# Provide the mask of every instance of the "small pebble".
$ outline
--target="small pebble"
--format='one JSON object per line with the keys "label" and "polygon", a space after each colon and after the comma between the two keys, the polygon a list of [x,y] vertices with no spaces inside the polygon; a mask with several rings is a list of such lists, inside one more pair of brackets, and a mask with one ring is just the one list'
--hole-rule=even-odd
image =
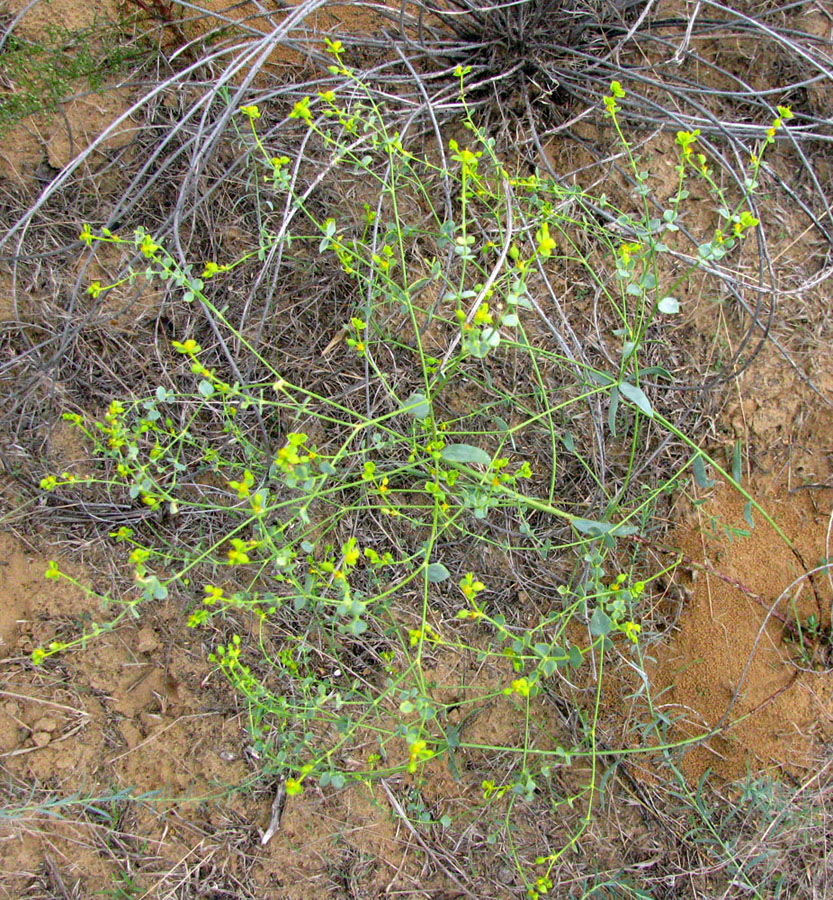
{"label": "small pebble", "polygon": [[150,653],[158,648],[160,644],[153,629],[149,627],[145,627],[140,630],[137,635],[137,648],[140,653]]}
{"label": "small pebble", "polygon": [[58,722],[53,718],[45,716],[35,722],[31,729],[36,732],[46,732],[51,733],[57,730],[58,726]]}

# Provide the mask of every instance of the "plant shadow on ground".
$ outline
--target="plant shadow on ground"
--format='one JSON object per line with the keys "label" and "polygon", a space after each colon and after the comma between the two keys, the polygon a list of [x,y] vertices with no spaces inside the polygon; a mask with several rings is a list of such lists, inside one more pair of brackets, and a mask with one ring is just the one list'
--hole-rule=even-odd
{"label": "plant shadow on ground", "polygon": [[[27,559],[18,544],[4,550],[22,590],[8,600],[4,733],[12,890],[51,892],[163,893],[177,879],[188,896],[376,896],[394,890],[425,896],[809,896],[827,881],[822,866],[810,880],[789,855],[810,859],[825,825],[824,734],[830,602],[822,521],[810,490],[770,521],[745,468],[782,465],[762,417],[741,438],[708,424],[723,385],[739,385],[741,419],[748,413],[743,379],[764,348],[766,235],[776,231],[763,191],[778,191],[777,157],[818,122],[783,105],[735,139],[746,155],[731,169],[708,134],[673,124],[670,140],[633,130],[651,91],[596,73],[593,128],[608,150],[591,178],[556,178],[501,150],[512,124],[493,118],[491,60],[428,54],[435,72],[449,59],[444,100],[404,114],[360,64],[373,47],[323,36],[303,49],[280,14],[288,49],[324,59],[324,78],[271,93],[259,80],[219,79],[196,134],[182,126],[202,102],[162,91],[152,109],[158,142],[132,148],[128,186],[104,182],[115,211],[102,225],[98,197],[72,202],[77,219],[50,232],[65,247],[67,308],[44,298],[18,258],[12,280],[32,292],[6,333],[9,374],[28,390],[10,405],[9,523],[35,512],[72,547],[85,547],[84,565]],[[823,422],[800,461],[810,486],[827,478]],[[73,189],[58,179],[34,215],[52,215]],[[598,23],[591,39],[629,31],[637,17]],[[801,195],[809,227],[825,234],[810,188]],[[798,736],[772,736],[788,708]],[[658,147],[674,158],[669,171],[649,165]],[[144,149],[167,170],[149,178]],[[527,101],[532,129],[547,126]],[[10,451],[28,441],[35,461]]]}

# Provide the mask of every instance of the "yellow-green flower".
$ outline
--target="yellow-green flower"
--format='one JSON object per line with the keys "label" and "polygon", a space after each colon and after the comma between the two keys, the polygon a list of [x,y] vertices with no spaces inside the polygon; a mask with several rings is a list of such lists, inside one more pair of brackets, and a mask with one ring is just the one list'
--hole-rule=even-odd
{"label": "yellow-green flower", "polygon": [[213,605],[219,600],[224,599],[224,589],[211,585],[204,585],[204,591],[206,596],[203,600],[203,605]]}
{"label": "yellow-green flower", "polygon": [[227,552],[229,564],[233,566],[246,564],[250,562],[250,558],[246,552],[246,543],[238,539],[232,539],[233,546]]}
{"label": "yellow-green flower", "polygon": [[639,633],[641,632],[641,625],[632,621],[627,621],[622,624],[622,630],[626,637],[634,643],[637,643]]}
{"label": "yellow-green flower", "polygon": [[409,754],[408,771],[412,773],[416,771],[419,763],[431,757],[433,752],[427,747],[427,742],[421,739],[417,739],[410,744],[409,749]]}
{"label": "yellow-green flower", "polygon": [[352,566],[356,564],[360,555],[356,540],[355,538],[350,538],[345,544],[342,549],[344,554],[344,560],[346,565]]}
{"label": "yellow-green flower", "polygon": [[527,678],[523,677],[513,681],[511,686],[512,688],[512,692],[524,697],[529,697],[533,685]]}
{"label": "yellow-green flower", "polygon": [[293,109],[288,116],[291,118],[297,118],[302,119],[309,125],[312,123],[312,114],[309,108],[310,100],[309,95],[294,103]]}
{"label": "yellow-green flower", "polygon": [[153,258],[156,251],[160,249],[160,245],[156,244],[149,234],[145,234],[139,249],[146,258]]}
{"label": "yellow-green flower", "polygon": [[632,242],[628,242],[621,245],[619,249],[620,256],[623,264],[626,268],[630,263],[634,253],[641,251],[641,244]]}
{"label": "yellow-green flower", "polygon": [[545,258],[549,258],[556,247],[556,241],[550,236],[548,223],[544,222],[539,230],[536,234],[536,240],[538,244],[538,250],[541,256]]}
{"label": "yellow-green flower", "polygon": [[201,276],[203,278],[210,278],[219,273],[228,271],[229,266],[218,264],[212,261],[207,261]]}
{"label": "yellow-green flower", "polygon": [[195,628],[204,623],[207,619],[209,614],[207,610],[203,609],[199,609],[190,615],[186,623],[187,626],[191,628]]}
{"label": "yellow-green flower", "polygon": [[478,593],[485,589],[485,584],[479,580],[475,580],[473,573],[470,572],[465,575],[459,585],[462,591],[468,600],[474,599]]}
{"label": "yellow-green flower", "polygon": [[285,785],[287,796],[295,796],[301,794],[303,791],[303,786],[301,780],[297,780],[292,778],[287,778]]}
{"label": "yellow-green flower", "polygon": [[173,341],[172,344],[174,350],[184,354],[193,355],[200,352],[202,348],[194,339],[189,339],[184,342]]}
{"label": "yellow-green flower", "polygon": [[480,325],[493,324],[493,318],[488,303],[485,302],[480,305],[475,314],[474,319],[475,324]]}

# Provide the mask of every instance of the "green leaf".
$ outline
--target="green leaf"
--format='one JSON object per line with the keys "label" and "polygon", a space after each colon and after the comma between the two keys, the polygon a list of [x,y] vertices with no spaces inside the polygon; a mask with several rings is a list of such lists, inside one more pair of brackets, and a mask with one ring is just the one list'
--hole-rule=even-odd
{"label": "green leaf", "polygon": [[749,501],[745,504],[743,514],[745,519],[751,528],[754,528],[754,522],[752,516],[752,501]]}
{"label": "green leaf", "polygon": [[678,300],[671,296],[666,296],[659,301],[658,306],[658,311],[664,314],[671,315],[678,314],[680,307]]}
{"label": "green leaf", "polygon": [[359,636],[366,631],[368,626],[365,621],[359,618],[355,618],[348,624],[348,631],[355,636]]}
{"label": "green leaf", "polygon": [[435,562],[428,565],[426,570],[427,578],[430,583],[439,583],[447,580],[450,576],[450,571],[441,563]]}
{"label": "green leaf", "polygon": [[430,283],[435,279],[433,275],[419,279],[408,287],[408,293],[409,297],[413,298]]}
{"label": "green leaf", "polygon": [[643,413],[649,417],[653,417],[654,413],[650,403],[644,392],[638,387],[628,382],[622,382],[618,385],[621,395],[638,407]]}
{"label": "green leaf", "polygon": [[616,416],[618,411],[619,401],[619,392],[617,388],[613,387],[610,392],[610,401],[608,413],[608,426],[612,436],[617,438],[616,431]]}
{"label": "green leaf", "polygon": [[144,592],[146,597],[164,601],[168,596],[168,588],[159,581],[158,577],[154,575],[149,575],[144,582]]}
{"label": "green leaf", "polygon": [[581,533],[590,535],[595,537],[608,534],[614,534],[617,536],[626,536],[638,533],[639,529],[635,526],[630,526],[614,523],[603,522],[578,518],[572,520],[573,526]]}
{"label": "green leaf", "polygon": [[419,420],[423,420],[430,415],[430,405],[425,395],[420,392],[414,392],[407,399],[402,409]]}
{"label": "green leaf", "polygon": [[603,774],[598,784],[598,789],[600,796],[600,798],[602,805],[605,801],[605,793],[609,780],[615,773],[619,765],[619,760],[607,768]]}
{"label": "green leaf", "polygon": [[446,445],[441,452],[441,458],[449,462],[474,463],[488,466],[491,461],[491,456],[485,451],[478,447],[472,445],[460,443]]}
{"label": "green leaf", "polygon": [[481,338],[491,349],[500,345],[500,335],[499,330],[495,327],[490,326],[488,327],[484,327],[481,332]]}
{"label": "green leaf", "polygon": [[741,443],[740,438],[734,442],[732,461],[732,475],[735,481],[739,483],[742,481],[742,464]]}
{"label": "green leaf", "polygon": [[708,479],[707,477],[702,455],[698,453],[694,458],[692,464],[695,480],[698,486],[702,488],[711,488],[715,483],[713,479]]}
{"label": "green leaf", "polygon": [[668,379],[669,381],[673,381],[673,377],[668,370],[660,366],[651,366],[640,369],[638,374],[640,378],[648,376],[659,376]]}
{"label": "green leaf", "polygon": [[459,783],[462,780],[460,771],[456,759],[456,755],[454,747],[459,745],[459,738],[457,744],[458,745],[453,745],[449,742],[446,755],[449,770],[455,781]]}
{"label": "green leaf", "polygon": [[452,726],[448,728],[446,735],[449,748],[454,749],[459,748],[461,741],[460,726]]}
{"label": "green leaf", "polygon": [[500,431],[507,432],[509,431],[510,427],[509,423],[505,420],[499,416],[495,416],[494,421],[497,427]]}
{"label": "green leaf", "polygon": [[606,386],[615,384],[616,382],[614,378],[605,373],[591,370],[587,372],[588,377],[595,383],[601,385]]}
{"label": "green leaf", "polygon": [[198,391],[204,398],[208,399],[213,395],[215,390],[213,384],[209,381],[203,378],[198,385]]}
{"label": "green leaf", "polygon": [[607,635],[610,631],[612,625],[612,621],[601,608],[597,606],[591,618],[589,625],[591,635],[597,637]]}
{"label": "green leaf", "polygon": [[596,536],[607,533],[612,530],[613,526],[609,523],[602,522],[580,518],[576,518],[571,521],[574,528],[581,533]]}
{"label": "green leaf", "polygon": [[581,666],[583,659],[581,652],[577,646],[574,645],[570,647],[569,656],[569,663],[572,668],[576,669]]}

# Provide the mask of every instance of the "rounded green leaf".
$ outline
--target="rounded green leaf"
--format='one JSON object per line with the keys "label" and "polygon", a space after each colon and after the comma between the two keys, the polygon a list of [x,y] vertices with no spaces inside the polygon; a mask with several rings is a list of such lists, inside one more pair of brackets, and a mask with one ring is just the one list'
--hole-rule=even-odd
{"label": "rounded green leaf", "polygon": [[430,415],[430,405],[424,393],[418,392],[413,392],[407,399],[403,407],[403,411],[407,412],[419,420],[423,420]]}
{"label": "rounded green leaf", "polygon": [[491,461],[491,456],[485,451],[478,447],[468,444],[462,443],[448,444],[442,449],[441,454],[442,459],[452,462],[469,463],[473,463],[488,466]]}
{"label": "rounded green leaf", "polygon": [[428,581],[432,583],[439,583],[446,580],[450,577],[450,571],[441,563],[435,562],[428,565],[426,570]]}
{"label": "rounded green leaf", "polygon": [[591,635],[596,637],[606,635],[609,633],[612,624],[611,620],[601,608],[597,606],[591,618],[589,625]]}

